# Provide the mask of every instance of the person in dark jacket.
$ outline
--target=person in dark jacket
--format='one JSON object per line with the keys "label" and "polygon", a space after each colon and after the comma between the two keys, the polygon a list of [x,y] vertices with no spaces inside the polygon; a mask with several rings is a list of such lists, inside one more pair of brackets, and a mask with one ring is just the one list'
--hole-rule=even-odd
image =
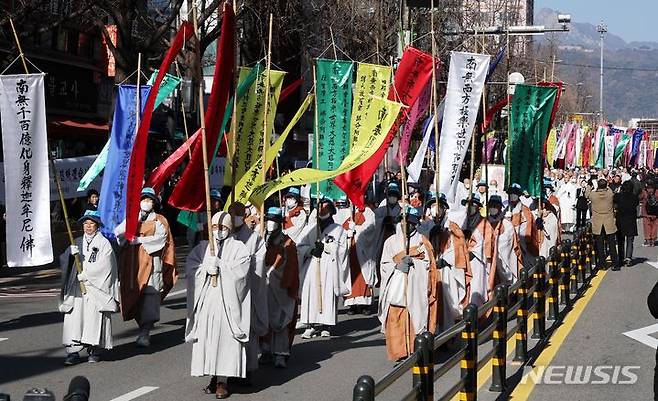
{"label": "person in dark jacket", "polygon": [[639,204],[639,200],[638,196],[634,194],[633,184],[629,181],[627,181],[622,184],[620,192],[614,195],[615,213],[617,232],[617,242],[620,258],[626,266],[630,266],[632,259],[634,238],[638,235],[637,222],[637,208]]}
{"label": "person in dark jacket", "polygon": [[589,203],[585,194],[587,187],[587,181],[582,179],[581,183],[581,187],[577,189],[576,196],[576,206],[577,224],[577,228],[581,228],[585,226],[587,221],[587,215],[589,208]]}

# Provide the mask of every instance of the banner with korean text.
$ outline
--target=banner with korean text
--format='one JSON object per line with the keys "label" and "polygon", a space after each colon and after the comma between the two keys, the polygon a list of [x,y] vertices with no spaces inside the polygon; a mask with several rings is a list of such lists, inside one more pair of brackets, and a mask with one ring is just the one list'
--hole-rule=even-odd
{"label": "banner with korean text", "polygon": [[50,228],[50,208],[48,158],[44,85],[44,73],[38,74],[0,76],[0,112],[4,161],[5,193],[11,195],[6,198],[6,233],[7,265],[11,267],[44,265],[53,261],[53,255]]}
{"label": "banner with korean text", "polygon": [[[239,180],[262,155],[264,122],[265,90],[265,71],[258,76],[255,83],[249,89],[245,96],[238,101],[236,112],[236,120],[237,124],[235,129],[237,140],[235,147],[236,151],[233,163],[235,167],[235,171],[228,170],[224,185],[231,185]],[[270,138],[274,128],[273,124],[284,77],[286,72],[271,70],[269,78],[270,86],[270,98],[268,102],[268,118],[267,125],[268,129],[267,138]],[[252,68],[239,67],[239,82],[246,80]],[[235,138],[230,138],[228,147],[232,149]]]}
{"label": "banner with korean text", "polygon": [[333,178],[360,165],[370,158],[380,147],[398,117],[402,104],[381,98],[373,98],[368,109],[363,112],[363,130],[358,142],[354,143],[349,153],[338,168],[333,171],[325,171],[309,168],[298,169],[291,173],[268,182],[254,190],[251,196],[251,200],[254,205],[260,207],[270,195],[279,190],[292,186],[299,186]]}
{"label": "banner with korean text", "polygon": [[474,129],[485,80],[489,65],[490,56],[481,54],[452,52],[450,62],[445,102],[444,118],[441,130],[441,138],[439,148],[439,192],[444,193],[450,203],[454,200],[462,166]]}

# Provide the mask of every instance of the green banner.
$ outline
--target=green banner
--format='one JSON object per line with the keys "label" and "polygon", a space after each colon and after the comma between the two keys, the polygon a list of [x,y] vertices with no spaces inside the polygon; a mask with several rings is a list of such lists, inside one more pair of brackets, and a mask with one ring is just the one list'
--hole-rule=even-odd
{"label": "green banner", "polygon": [[614,165],[618,165],[617,164],[623,155],[626,148],[631,138],[631,136],[626,133],[624,133],[620,139],[618,143],[615,148],[614,155]]}
{"label": "green banner", "polygon": [[[238,100],[235,125],[236,138],[229,138],[229,148],[235,148],[233,165],[235,169],[230,168],[226,170],[224,185],[232,185],[240,179],[262,155],[263,151],[265,92],[265,72],[262,72],[243,98]],[[267,116],[267,125],[268,131],[266,136],[269,140],[274,128],[273,124],[283,81],[286,72],[271,70],[269,77],[270,86]],[[251,68],[240,67],[239,82],[245,81],[251,72]],[[235,147],[232,145],[235,140]]]}
{"label": "green banner", "polygon": [[[155,102],[154,110],[163,103],[166,98],[171,95],[181,82],[181,79],[177,77],[170,74],[165,74],[165,75],[159,89]],[[155,81],[157,77],[158,71],[156,68],[151,76],[148,81],[147,85],[152,85]]]}
{"label": "green banner", "polygon": [[606,133],[606,129],[600,126],[597,132],[597,136],[599,140],[599,146],[597,152],[597,159],[595,163],[595,167],[601,169],[604,167],[605,137]]}
{"label": "green banner", "polygon": [[537,197],[541,196],[541,185],[543,178],[543,164],[545,140],[550,129],[550,120],[557,93],[557,87],[545,87],[526,85],[516,85],[515,93],[512,103],[511,114],[510,156],[507,168],[510,181],[506,184],[517,183],[532,196]]}
{"label": "green banner", "polygon": [[[320,170],[333,171],[342,163],[350,149],[350,124],[352,101],[352,85],[354,69],[354,63],[350,61],[318,59],[316,72],[317,114],[317,127],[316,131],[317,139],[314,143],[313,153],[314,167]],[[343,191],[336,187],[332,179],[320,182],[319,186],[321,194],[337,199],[344,195]],[[319,144],[319,151],[315,152],[317,144]],[[319,161],[315,160],[317,154]]]}

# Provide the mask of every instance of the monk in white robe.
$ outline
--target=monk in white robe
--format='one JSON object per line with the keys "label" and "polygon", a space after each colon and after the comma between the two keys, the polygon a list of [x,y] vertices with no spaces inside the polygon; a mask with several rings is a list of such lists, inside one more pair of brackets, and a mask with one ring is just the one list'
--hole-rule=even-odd
{"label": "monk in white robe", "polygon": [[[228,377],[246,378],[247,369],[247,343],[249,342],[251,306],[248,277],[251,259],[247,247],[231,235],[232,226],[231,215],[222,211],[212,216],[212,225],[216,256],[212,256],[207,241],[203,241],[189,253],[186,263],[187,287],[187,315],[185,341],[192,342],[191,376],[211,376],[211,381],[206,389],[206,393],[215,393],[217,398],[227,398],[230,394],[227,381]],[[216,277],[217,284],[213,285],[213,276]]]}
{"label": "monk in white robe", "polygon": [[561,228],[557,212],[552,204],[545,199],[542,206],[542,218],[538,220],[538,224],[540,244],[540,256],[544,257],[547,261],[549,258],[551,249],[561,242]]}
{"label": "monk in white robe", "polygon": [[266,252],[265,243],[260,235],[244,224],[245,206],[239,202],[233,202],[228,210],[233,222],[233,237],[243,243],[247,248],[250,255],[250,266],[248,278],[251,298],[251,314],[250,337],[247,349],[247,376],[245,384],[250,385],[251,373],[258,369],[259,337],[266,335],[269,329],[267,278],[264,261]]}
{"label": "monk in white robe", "polygon": [[[80,362],[79,352],[86,348],[89,355],[88,362],[99,362],[101,349],[109,349],[113,348],[111,314],[119,311],[118,274],[116,260],[111,244],[97,229],[102,225],[98,211],[87,210],[80,220],[83,227],[83,236],[77,238],[74,245],[70,246],[59,258],[63,273],[62,299],[58,310],[64,314],[62,342],[66,348],[67,354],[64,365],[72,365]],[[82,271],[78,274],[74,261],[77,254],[82,264]],[[84,287],[86,293],[82,294],[81,283]]]}
{"label": "monk in white robe", "polygon": [[452,220],[448,214],[449,206],[445,194],[439,194],[438,200],[433,194],[427,202],[430,218],[422,224],[426,226],[431,225],[427,236],[434,250],[434,258],[437,262],[437,269],[439,269],[441,280],[441,293],[442,297],[439,301],[442,307],[441,318],[438,323],[437,333],[443,331],[451,326],[462,317],[464,307],[468,304],[470,297],[470,284],[472,276],[464,232],[460,228],[460,224]]}
{"label": "monk in white robe", "polygon": [[[429,241],[416,230],[420,217],[416,214],[407,214],[407,226],[404,230],[400,229],[396,234],[387,239],[384,245],[381,263],[382,273],[382,289],[379,305],[379,317],[386,340],[387,355],[390,360],[402,360],[414,351],[413,347],[415,336],[426,331],[436,332],[436,328],[441,316],[441,293],[440,274],[436,268],[433,248]],[[409,248],[406,247],[407,240],[403,232],[407,233]]]}
{"label": "monk in white robe", "polygon": [[467,241],[467,249],[469,253],[469,261],[472,277],[471,276],[470,287],[469,302],[479,306],[489,301],[488,280],[489,275],[487,267],[487,261],[484,252],[484,225],[480,226],[483,219],[480,211],[482,207],[480,200],[479,195],[473,194],[472,198],[463,203],[466,205],[466,218],[462,226]]}
{"label": "monk in white robe", "polygon": [[399,221],[402,209],[400,203],[401,195],[397,184],[392,183],[387,186],[386,197],[374,211],[375,217],[375,231],[376,235],[375,252],[375,260],[377,264],[376,272],[377,276],[377,285],[379,285],[381,278],[381,269],[380,264],[383,247],[386,240],[396,232],[396,226]]}
{"label": "monk in white robe", "polygon": [[351,281],[351,293],[344,301],[344,305],[350,308],[348,314],[364,313],[369,316],[373,298],[373,294],[376,278],[375,241],[375,215],[372,209],[366,206],[361,210],[355,210],[353,218],[348,214],[342,224],[347,233],[349,244],[349,261]]}
{"label": "monk in white robe", "polygon": [[265,258],[265,264],[267,271],[267,288],[270,331],[261,344],[261,363],[271,363],[274,354],[274,367],[279,368],[287,368],[287,359],[290,355],[292,340],[294,336],[295,325],[294,321],[299,288],[299,274],[297,249],[294,242],[282,230],[282,209],[275,207],[270,207],[265,215],[266,225],[266,242],[267,252]]}
{"label": "monk in white robe", "polygon": [[577,178],[571,177],[569,181],[563,184],[557,191],[555,195],[559,201],[561,212],[561,223],[564,229],[564,231],[571,232],[576,223],[576,207],[578,188]]}
{"label": "monk in white robe", "polygon": [[314,219],[307,226],[297,247],[299,257],[302,261],[300,265],[300,281],[301,285],[300,304],[300,323],[308,327],[301,337],[306,339],[311,338],[319,333],[322,337],[330,337],[329,327],[336,324],[338,302],[340,298],[350,293],[351,281],[348,263],[347,235],[342,226],[334,222],[333,217],[336,213],[336,209],[332,200],[324,197],[319,204],[319,230]]}
{"label": "monk in white robe", "polygon": [[535,258],[539,255],[539,246],[538,233],[535,224],[535,217],[529,207],[523,204],[520,199],[523,194],[523,190],[519,184],[513,183],[508,190],[509,198],[508,208],[505,216],[513,225],[518,237],[522,253],[522,260],[525,266],[530,268],[534,262]]}
{"label": "monk in white robe", "polygon": [[175,247],[172,233],[166,218],[154,211],[159,205],[159,199],[152,188],[143,188],[141,196],[139,223],[137,237],[129,243],[125,238],[125,221],[115,228],[114,233],[119,244],[123,248],[120,255],[121,309],[124,321],[135,319],[140,329],[140,333],[136,340],[137,347],[146,347],[150,346],[150,331],[156,322],[160,320],[160,304],[177,281],[177,275],[175,263]]}
{"label": "monk in white robe", "polygon": [[300,237],[307,224],[308,214],[301,200],[300,194],[300,190],[293,187],[289,189],[284,198],[285,215],[284,228],[284,233],[296,243],[300,240]]}

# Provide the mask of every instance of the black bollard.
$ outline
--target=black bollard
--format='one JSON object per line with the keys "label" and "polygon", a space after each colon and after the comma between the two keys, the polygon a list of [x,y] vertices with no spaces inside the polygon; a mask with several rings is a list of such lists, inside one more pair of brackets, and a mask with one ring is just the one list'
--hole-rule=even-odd
{"label": "black bollard", "polygon": [[365,375],[360,377],[354,387],[353,392],[353,401],[374,401],[375,397],[374,393],[375,383],[374,379],[370,376]]}
{"label": "black bollard", "polygon": [[560,291],[560,304],[568,306],[570,305],[569,284],[570,280],[569,267],[570,266],[569,249],[571,245],[571,241],[567,240],[563,240],[561,246],[561,252],[560,275],[560,283],[559,287]]}
{"label": "black bollard", "polygon": [[578,294],[578,283],[577,274],[579,266],[578,260],[579,252],[578,250],[579,246],[579,238],[575,237],[572,243],[570,251],[570,255],[571,261],[569,270],[570,278],[570,290],[571,294]]}
{"label": "black bollard", "polygon": [[460,400],[473,401],[477,401],[477,371],[478,349],[478,342],[477,338],[478,328],[477,326],[478,312],[477,306],[473,304],[468,304],[464,310],[463,314],[463,318],[467,325],[462,332],[462,337],[466,342],[465,354],[461,362],[461,374],[464,384],[460,394]]}
{"label": "black bollard", "polygon": [[413,377],[413,386],[415,387],[419,385],[420,393],[418,400],[423,401],[432,401],[434,390],[433,385],[434,383],[433,374],[434,362],[433,364],[434,336],[428,331],[416,336],[414,343],[415,350],[418,350],[419,355],[412,369]]}
{"label": "black bollard", "polygon": [[494,354],[492,360],[492,383],[490,387],[490,391],[497,392],[503,392],[506,388],[506,361],[507,351],[506,347],[507,341],[507,309],[508,287],[505,285],[497,285],[494,291],[496,299],[496,304],[493,308],[495,323],[495,328],[493,332],[493,342]]}
{"label": "black bollard", "polygon": [[533,297],[535,302],[535,311],[533,314],[533,330],[532,339],[545,339],[545,310],[546,306],[545,289],[545,266],[546,262],[544,257],[537,257],[535,262],[536,266],[535,272],[533,275],[536,283],[535,290],[533,293]]}
{"label": "black bollard", "polygon": [[549,283],[550,289],[548,297],[548,302],[549,306],[548,311],[548,319],[553,321],[557,320],[559,313],[559,266],[558,268],[559,260],[559,253],[557,248],[553,247],[551,250],[549,262]]}
{"label": "black bollard", "polygon": [[517,292],[519,295],[520,301],[520,305],[517,311],[517,324],[516,341],[514,362],[524,362],[528,360],[527,349],[527,328],[528,306],[528,276],[526,268],[522,268],[520,272],[519,279],[521,283],[520,287]]}

